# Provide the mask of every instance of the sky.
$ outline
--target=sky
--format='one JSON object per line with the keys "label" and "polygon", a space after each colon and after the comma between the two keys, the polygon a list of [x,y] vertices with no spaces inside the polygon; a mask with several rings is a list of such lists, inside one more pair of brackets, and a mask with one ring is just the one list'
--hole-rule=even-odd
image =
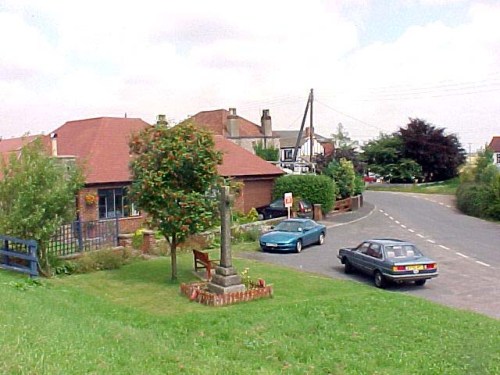
{"label": "sky", "polygon": [[201,111],[235,108],[238,115],[259,124],[263,109],[269,109],[274,130],[299,130],[309,94],[313,89],[313,125],[316,133],[328,137],[335,133],[339,123],[352,139],[363,143],[406,126],[411,119],[418,118],[457,136],[465,150],[475,152],[500,132],[500,0],[380,0],[236,1],[232,0],[134,1],[0,0],[0,136],[5,139],[30,134],[47,134],[67,121],[106,116],[140,118],[152,124],[161,113],[173,124]]}

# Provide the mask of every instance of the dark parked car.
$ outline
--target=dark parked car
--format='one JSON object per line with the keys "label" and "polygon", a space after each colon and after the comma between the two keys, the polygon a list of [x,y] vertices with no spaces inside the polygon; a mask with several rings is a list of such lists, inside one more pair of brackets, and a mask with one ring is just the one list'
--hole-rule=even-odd
{"label": "dark parked car", "polygon": [[262,251],[294,251],[300,253],[303,247],[313,244],[323,245],[326,234],[326,226],[309,219],[288,219],[281,222],[273,228],[273,230],[262,235],[259,240]]}
{"label": "dark parked car", "polygon": [[418,248],[412,243],[395,239],[371,239],[363,242],[355,248],[343,248],[339,250],[338,257],[345,268],[345,273],[350,273],[355,269],[363,272],[374,277],[375,287],[384,288],[388,281],[401,282],[414,281],[416,285],[424,285],[426,280],[438,276],[437,263],[433,260],[424,256]]}
{"label": "dark parked car", "polygon": [[[269,205],[264,207],[260,207],[256,209],[259,215],[259,218],[266,220],[268,219],[286,216],[288,215],[288,208],[285,207],[284,200],[283,198],[278,198]],[[302,218],[306,218],[313,219],[313,214],[312,205],[308,202],[303,200],[299,200],[297,207],[297,217]]]}

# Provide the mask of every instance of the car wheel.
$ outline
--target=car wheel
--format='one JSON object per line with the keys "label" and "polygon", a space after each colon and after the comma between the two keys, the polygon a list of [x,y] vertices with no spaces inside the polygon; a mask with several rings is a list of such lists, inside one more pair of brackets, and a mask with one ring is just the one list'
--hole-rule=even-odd
{"label": "car wheel", "polygon": [[299,253],[301,252],[302,248],[302,241],[298,240],[296,244],[296,252]]}
{"label": "car wheel", "polygon": [[350,262],[346,259],[344,261],[344,272],[347,274],[349,274],[353,272],[353,267]]}
{"label": "car wheel", "polygon": [[374,283],[377,288],[385,288],[386,284],[387,284],[385,279],[381,272],[379,271],[375,271],[374,276]]}
{"label": "car wheel", "polygon": [[323,245],[325,240],[325,234],[323,233],[322,232],[319,236],[318,243],[319,245]]}
{"label": "car wheel", "polygon": [[419,286],[423,286],[426,282],[426,279],[419,279],[421,280],[416,280],[415,283],[415,285]]}

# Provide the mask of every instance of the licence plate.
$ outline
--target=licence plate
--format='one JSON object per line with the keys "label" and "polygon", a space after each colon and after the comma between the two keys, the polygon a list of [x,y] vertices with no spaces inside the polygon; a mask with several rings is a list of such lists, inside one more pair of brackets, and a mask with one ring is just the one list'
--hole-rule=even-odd
{"label": "licence plate", "polygon": [[277,244],[273,243],[266,243],[266,246],[269,247],[277,247]]}
{"label": "licence plate", "polygon": [[406,270],[423,270],[425,269],[424,265],[409,265],[411,266],[406,266]]}

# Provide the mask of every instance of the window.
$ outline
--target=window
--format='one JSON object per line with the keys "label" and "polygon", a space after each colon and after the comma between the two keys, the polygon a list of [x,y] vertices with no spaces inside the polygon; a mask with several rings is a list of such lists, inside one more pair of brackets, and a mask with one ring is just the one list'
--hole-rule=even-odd
{"label": "window", "polygon": [[368,249],[370,244],[367,242],[366,242],[362,244],[358,247],[357,251],[358,250],[360,252],[364,254],[366,254],[367,250]]}
{"label": "window", "polygon": [[500,153],[497,153],[496,156],[496,163],[499,164],[500,164]]}
{"label": "window", "polygon": [[293,149],[284,149],[283,154],[283,160],[285,161],[289,161],[293,160]]}
{"label": "window", "polygon": [[110,189],[98,189],[99,205],[99,219],[108,219],[118,217],[128,217],[140,215],[140,212],[136,210],[133,204],[128,201],[126,188],[112,188]]}

